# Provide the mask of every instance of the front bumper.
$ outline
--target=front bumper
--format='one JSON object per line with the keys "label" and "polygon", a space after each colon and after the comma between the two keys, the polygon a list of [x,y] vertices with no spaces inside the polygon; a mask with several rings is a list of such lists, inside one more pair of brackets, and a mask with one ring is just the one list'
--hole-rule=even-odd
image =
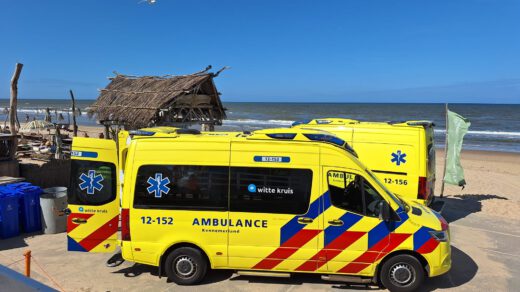
{"label": "front bumper", "polygon": [[443,242],[439,244],[440,253],[439,251],[439,258],[438,265],[434,266],[435,265],[430,265],[429,277],[433,277],[438,276],[446,273],[450,270],[451,266],[451,247],[449,242]]}

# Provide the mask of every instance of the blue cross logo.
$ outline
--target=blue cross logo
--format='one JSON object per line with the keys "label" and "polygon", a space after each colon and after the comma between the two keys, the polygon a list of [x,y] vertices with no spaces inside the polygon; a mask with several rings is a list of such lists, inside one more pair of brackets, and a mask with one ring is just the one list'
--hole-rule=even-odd
{"label": "blue cross logo", "polygon": [[393,163],[395,162],[398,167],[401,163],[406,163],[406,154],[401,152],[401,150],[399,150],[395,152],[397,153],[393,153],[391,154],[392,156],[391,162]]}
{"label": "blue cross logo", "polygon": [[149,185],[147,188],[148,193],[151,194],[153,193],[155,198],[161,198],[163,193],[167,195],[170,190],[171,189],[167,186],[170,182],[169,178],[167,177],[163,178],[162,173],[155,173],[155,178],[153,177],[149,177],[147,181]]}
{"label": "blue cross logo", "polygon": [[79,179],[83,181],[79,184],[80,189],[83,190],[87,189],[87,194],[92,195],[94,194],[96,190],[100,192],[103,188],[103,184],[100,183],[104,180],[103,175],[99,174],[96,175],[96,171],[94,170],[89,170],[88,173],[89,174],[81,173]]}

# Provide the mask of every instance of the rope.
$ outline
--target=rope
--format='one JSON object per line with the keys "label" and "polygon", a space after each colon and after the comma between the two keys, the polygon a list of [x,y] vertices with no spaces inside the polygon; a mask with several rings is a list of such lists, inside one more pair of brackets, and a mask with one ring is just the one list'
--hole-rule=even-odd
{"label": "rope", "polygon": [[9,260],[10,261],[11,261],[13,260],[9,257],[1,253],[0,254],[0,255]]}
{"label": "rope", "polygon": [[23,259],[17,260],[11,263],[6,265],[6,267],[8,267],[15,264],[20,262],[24,260],[25,260],[25,258],[21,258]]}
{"label": "rope", "polygon": [[40,268],[49,280],[62,291],[66,291],[65,290],[62,286],[57,283],[57,281],[52,278],[48,272],[43,269],[43,268],[36,260],[32,255],[31,257],[36,265]]}

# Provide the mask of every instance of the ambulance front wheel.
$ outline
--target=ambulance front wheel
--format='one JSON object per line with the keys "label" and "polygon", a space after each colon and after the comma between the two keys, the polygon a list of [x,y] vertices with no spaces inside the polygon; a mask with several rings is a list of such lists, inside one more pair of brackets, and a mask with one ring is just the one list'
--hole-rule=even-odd
{"label": "ambulance front wheel", "polygon": [[423,267],[418,259],[411,255],[404,254],[395,256],[386,260],[381,268],[380,278],[384,287],[393,292],[401,292],[416,291],[423,283],[425,275]]}
{"label": "ambulance front wheel", "polygon": [[165,269],[168,279],[180,285],[191,285],[199,283],[204,277],[207,271],[208,264],[204,256],[200,250],[189,247],[181,247],[170,252],[165,261]]}

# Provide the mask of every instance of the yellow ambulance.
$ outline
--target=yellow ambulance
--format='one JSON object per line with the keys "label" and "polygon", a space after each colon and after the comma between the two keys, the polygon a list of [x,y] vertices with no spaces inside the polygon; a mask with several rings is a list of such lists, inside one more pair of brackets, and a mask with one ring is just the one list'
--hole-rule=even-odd
{"label": "yellow ambulance", "polygon": [[[332,133],[346,141],[356,152],[359,158],[385,185],[390,191],[408,200],[413,200],[426,205],[430,205],[434,198],[435,176],[435,156],[433,123],[429,121],[374,122],[361,122],[356,120],[336,118],[325,118],[294,122],[293,128],[322,130]],[[440,210],[443,203],[439,201],[433,209]]]}
{"label": "yellow ambulance", "polygon": [[[73,138],[68,218],[68,250],[87,252],[113,252],[119,245],[125,260],[155,266],[171,280],[184,286],[199,283],[209,269],[229,269],[250,275],[287,277],[294,273],[318,273],[326,280],[380,284],[393,291],[411,291],[417,289],[425,278],[441,275],[450,269],[451,259],[448,224],[439,214],[420,204],[405,202],[392,194],[379,179],[358,160],[346,142],[339,137],[314,130],[292,129],[276,129],[244,133],[201,133],[189,130],[120,132],[118,141],[87,138]],[[122,234],[117,238],[119,218]]]}

